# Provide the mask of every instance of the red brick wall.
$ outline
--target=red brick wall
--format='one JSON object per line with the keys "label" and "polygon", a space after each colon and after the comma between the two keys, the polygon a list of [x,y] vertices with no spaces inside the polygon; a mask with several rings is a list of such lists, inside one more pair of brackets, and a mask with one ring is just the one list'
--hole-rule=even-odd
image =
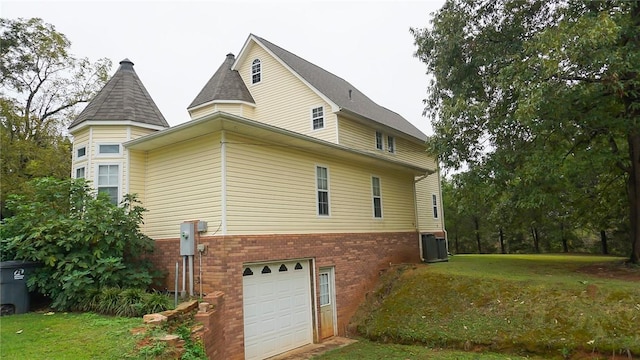
{"label": "red brick wall", "polygon": [[[339,335],[344,335],[348,324],[367,292],[371,290],[382,270],[389,268],[390,263],[415,263],[420,261],[419,246],[419,235],[415,232],[403,232],[399,233],[365,233],[266,235],[200,237],[195,240],[208,247],[202,258],[202,279],[199,279],[199,258],[197,254],[194,259],[195,279],[195,292],[199,289],[198,281],[202,281],[203,293],[222,291],[225,295],[224,315],[225,319],[224,336],[226,347],[226,355],[228,359],[240,359],[244,358],[242,279],[243,264],[252,262],[275,261],[291,259],[315,259],[316,275],[321,267],[335,266],[335,278],[338,331]],[[156,240],[156,250],[151,259],[157,267],[168,272],[165,285],[169,290],[174,288],[175,262],[183,263],[179,254],[179,238]],[[315,318],[319,319],[319,314],[315,314]],[[314,300],[318,301],[317,293]]]}

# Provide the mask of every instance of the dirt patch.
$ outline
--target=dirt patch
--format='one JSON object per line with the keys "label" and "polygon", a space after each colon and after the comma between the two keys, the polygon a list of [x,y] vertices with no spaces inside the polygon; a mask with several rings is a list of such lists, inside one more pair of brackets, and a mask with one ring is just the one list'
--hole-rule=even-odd
{"label": "dirt patch", "polygon": [[606,263],[600,263],[588,265],[577,269],[577,272],[594,276],[610,279],[615,279],[629,281],[640,281],[640,266],[630,264],[626,262],[608,262]]}

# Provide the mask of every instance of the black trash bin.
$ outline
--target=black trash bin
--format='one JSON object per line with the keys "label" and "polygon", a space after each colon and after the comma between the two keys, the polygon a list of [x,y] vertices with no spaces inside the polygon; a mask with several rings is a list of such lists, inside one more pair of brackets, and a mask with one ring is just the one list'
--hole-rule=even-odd
{"label": "black trash bin", "polygon": [[40,265],[36,262],[24,261],[6,261],[0,262],[0,295],[1,315],[18,314],[29,312],[29,292],[26,284],[28,276],[34,269]]}

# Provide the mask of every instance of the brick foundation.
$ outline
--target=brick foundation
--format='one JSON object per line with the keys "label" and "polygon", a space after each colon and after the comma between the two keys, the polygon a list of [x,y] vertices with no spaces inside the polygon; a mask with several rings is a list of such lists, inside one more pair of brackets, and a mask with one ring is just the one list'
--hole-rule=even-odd
{"label": "brick foundation", "polygon": [[[291,259],[312,259],[317,274],[321,267],[335,267],[335,279],[338,335],[345,335],[348,323],[367,292],[371,290],[382,270],[388,269],[391,263],[416,263],[420,261],[419,246],[419,235],[415,231],[394,233],[299,234],[273,235],[250,235],[203,237],[197,237],[196,241],[207,246],[202,258],[202,275],[200,279],[199,255],[194,256],[195,284],[195,292],[199,290],[201,280],[203,293],[212,294],[216,291],[224,292],[224,306],[218,310],[223,321],[224,325],[219,320],[217,326],[225,326],[224,329],[213,330],[213,336],[222,336],[225,352],[221,358],[230,359],[244,359],[243,325],[242,272],[244,263],[276,261]],[[179,238],[157,240],[155,253],[149,257],[158,268],[167,272],[165,281],[167,289],[173,289],[175,279],[174,275],[176,262],[183,263],[179,254]],[[318,302],[318,294],[314,294],[314,301]],[[221,346],[220,339],[216,339],[216,344]],[[315,319],[319,319],[319,314],[315,314]]]}

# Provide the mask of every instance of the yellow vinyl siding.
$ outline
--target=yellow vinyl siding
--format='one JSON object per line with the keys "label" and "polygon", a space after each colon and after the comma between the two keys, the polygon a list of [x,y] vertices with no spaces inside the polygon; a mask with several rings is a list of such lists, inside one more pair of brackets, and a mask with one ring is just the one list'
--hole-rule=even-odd
{"label": "yellow vinyl siding", "polygon": [[[270,144],[260,144],[255,140],[227,133],[227,228],[229,234],[288,233],[358,232],[365,231],[411,231],[416,229],[413,199],[413,175],[382,170],[373,173],[371,168],[289,148]],[[318,216],[317,211],[316,166],[326,166],[329,171],[330,216]],[[373,204],[371,186],[371,175],[380,177],[382,186],[383,219],[373,218]]]}
{"label": "yellow vinyl siding", "polygon": [[[336,116],[332,111],[330,105],[326,102],[279,62],[268,54],[262,47],[252,44],[244,62],[239,66],[238,70],[254,99],[257,105],[252,114],[245,114],[246,117],[278,127],[332,142],[336,142]],[[313,130],[310,110],[320,106],[324,106],[324,129]],[[261,59],[261,83],[251,84],[251,64],[254,59]]]}
{"label": "yellow vinyl siding", "polygon": [[186,141],[151,151],[147,154],[147,166],[145,200],[145,206],[149,211],[145,214],[146,234],[154,238],[164,238],[179,237],[180,222],[197,219],[209,222],[209,227],[215,229],[221,220],[220,163],[220,134],[208,134]]}
{"label": "yellow vinyl siding", "polygon": [[130,140],[136,139],[143,136],[153,133],[157,132],[158,130],[151,129],[139,127],[131,127],[131,131]]}
{"label": "yellow vinyl siding", "polygon": [[[386,132],[382,129],[377,129],[340,116],[339,121],[339,134],[340,144],[349,147],[382,155],[391,158],[406,162],[431,169],[435,169],[435,160],[427,154],[425,145],[419,144],[396,135]],[[376,149],[375,137],[376,131],[381,131],[383,135],[384,147],[383,151]],[[396,148],[394,154],[387,151],[387,135],[394,135]]]}
{"label": "yellow vinyl siding", "polygon": [[213,103],[197,109],[190,111],[190,118],[193,120],[213,113],[219,111],[226,112],[232,114],[249,118],[252,118],[254,114],[253,106],[242,103]]}
{"label": "yellow vinyl siding", "polygon": [[[440,196],[438,183],[440,179],[438,171],[435,173],[430,175],[416,183],[416,199],[418,210],[418,222],[420,232],[428,232],[441,231],[443,230],[442,223],[442,200]],[[433,212],[432,197],[433,193],[437,196],[438,218],[434,220]]]}
{"label": "yellow vinyl siding", "polygon": [[145,189],[146,156],[146,153],[142,151],[131,150],[129,153],[129,194],[137,194],[138,200],[142,203],[142,207],[146,207]]}
{"label": "yellow vinyl siding", "polygon": [[[120,173],[119,184],[119,190],[120,196],[129,193],[128,174],[129,169],[128,156],[128,150],[121,145],[130,139],[130,126],[99,125],[90,127],[90,136],[91,140],[90,149],[88,147],[88,155],[90,156],[89,165],[86,170],[86,179],[92,181],[93,187],[97,189],[97,167],[100,165],[118,165],[119,175]],[[100,155],[98,152],[100,144],[120,144],[121,154]]]}
{"label": "yellow vinyl siding", "polygon": [[[85,178],[90,179],[88,178],[89,172],[88,168],[89,164],[90,149],[89,142],[89,130],[90,129],[86,128],[81,131],[73,133],[73,137],[72,160],[71,177],[75,179],[76,173],[76,169],[80,167],[85,167]],[[85,147],[86,155],[78,161],[77,152],[80,147]]]}

